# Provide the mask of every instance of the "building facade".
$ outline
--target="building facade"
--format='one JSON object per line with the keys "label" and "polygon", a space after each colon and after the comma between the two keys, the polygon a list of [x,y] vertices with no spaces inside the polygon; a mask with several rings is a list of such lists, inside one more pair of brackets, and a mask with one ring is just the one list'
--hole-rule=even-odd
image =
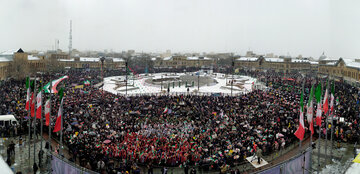
{"label": "building facade", "polygon": [[282,72],[287,73],[299,71],[317,71],[317,62],[312,62],[308,60],[293,59],[288,57],[272,58],[265,58],[261,56],[259,58],[253,57],[242,57],[235,60],[235,68],[245,69],[258,70],[273,70],[276,72]]}
{"label": "building facade", "polygon": [[[12,68],[11,70],[12,65],[17,64],[22,64],[23,69],[26,69],[27,73],[28,74],[47,71],[47,69],[51,66],[62,68],[68,67],[69,68],[83,69],[84,68],[95,68],[99,69],[102,65],[100,58],[78,57],[73,58],[69,59],[67,55],[60,54],[54,53],[46,55],[42,53],[36,55],[32,55],[25,52],[21,48],[16,51],[13,50],[2,53],[0,53],[0,79],[4,79],[11,76]],[[125,68],[125,62],[123,59],[119,58],[106,57],[104,61],[104,68],[109,69],[116,69]],[[60,59],[64,57],[66,59]]]}
{"label": "building facade", "polygon": [[200,57],[202,56],[197,57],[177,56],[170,56],[172,57],[158,58],[152,58],[152,60],[154,63],[154,67],[157,68],[177,68],[194,67],[209,68],[214,65],[215,65],[216,61],[217,60],[212,58],[206,57]]}
{"label": "building facade", "polygon": [[336,78],[358,83],[360,80],[360,60],[346,59],[341,58],[335,61],[319,61],[319,73],[323,75],[328,75],[334,78]]}

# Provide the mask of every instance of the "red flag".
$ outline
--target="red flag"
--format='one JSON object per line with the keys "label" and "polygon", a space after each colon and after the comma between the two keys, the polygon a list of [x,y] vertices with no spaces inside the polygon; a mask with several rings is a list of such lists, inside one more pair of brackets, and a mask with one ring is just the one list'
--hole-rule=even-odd
{"label": "red flag", "polygon": [[303,140],[305,132],[304,125],[303,111],[302,113],[301,111],[300,116],[300,121],[299,119],[300,123],[299,126],[297,130],[294,134],[298,139]]}
{"label": "red flag", "polygon": [[35,113],[35,104],[34,93],[32,93],[31,96],[30,100],[31,106],[31,110],[30,108],[31,112],[31,117],[34,117]]}
{"label": "red flag", "polygon": [[50,116],[50,100],[47,100],[45,104],[45,117],[46,121],[45,125],[48,126],[49,126]]}
{"label": "red flag", "polygon": [[298,139],[303,140],[305,132],[304,117],[304,106],[303,102],[304,96],[303,92],[301,93],[300,106],[300,111],[299,126],[297,130],[294,134]]}
{"label": "red flag", "polygon": [[328,112],[329,105],[327,104],[329,103],[328,100],[329,96],[328,98],[328,89],[326,89],[324,98],[323,103],[323,110],[325,114]]}
{"label": "red flag", "polygon": [[314,134],[313,122],[314,121],[310,122],[310,128],[311,134]]}
{"label": "red flag", "polygon": [[42,100],[41,95],[42,97],[41,90],[37,95],[37,99],[36,97],[37,102],[37,106],[36,117],[37,119],[41,119],[42,118],[41,113],[42,115]]}
{"label": "red flag", "polygon": [[30,100],[30,81],[28,76],[26,79],[27,96],[26,101],[26,107],[25,107],[28,112],[30,110],[29,105],[30,107],[30,102],[29,104]]}
{"label": "red flag", "polygon": [[316,88],[315,92],[315,96],[317,103],[316,121],[316,124],[319,126],[321,126],[321,119],[322,113],[321,100],[321,96],[322,90],[321,83],[319,83]]}
{"label": "red flag", "polygon": [[63,99],[62,98],[61,103],[59,109],[58,114],[54,128],[53,132],[57,132],[61,130],[62,128],[61,122],[62,112]]}

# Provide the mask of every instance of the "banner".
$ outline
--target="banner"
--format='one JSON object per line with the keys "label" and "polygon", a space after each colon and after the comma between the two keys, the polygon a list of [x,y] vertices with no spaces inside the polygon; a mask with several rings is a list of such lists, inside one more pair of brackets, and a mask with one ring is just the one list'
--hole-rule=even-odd
{"label": "banner", "polygon": [[[306,153],[292,160],[285,164],[284,169],[284,173],[286,174],[303,173],[303,170],[302,166],[304,165],[304,173],[307,174],[309,173],[310,161],[310,151],[307,151]],[[305,156],[305,160],[304,158]]]}
{"label": "banner", "polygon": [[265,171],[258,173],[261,174],[281,174],[280,171],[280,166],[276,166],[276,167],[269,169]]}
{"label": "banner", "polygon": [[85,86],[83,85],[79,85],[75,86],[75,89],[79,89],[80,88],[81,89]]}
{"label": "banner", "polygon": [[[259,174],[293,174],[302,173],[307,174],[309,173],[311,158],[310,154],[311,155],[309,148],[305,153],[306,154],[302,154],[295,158],[283,164],[281,164],[271,168],[264,171],[259,172]],[[303,168],[304,165],[304,170]]]}
{"label": "banner", "polygon": [[90,174],[87,172],[83,171],[79,168],[77,168],[63,161],[57,157],[53,155],[52,158],[52,174],[85,174]]}

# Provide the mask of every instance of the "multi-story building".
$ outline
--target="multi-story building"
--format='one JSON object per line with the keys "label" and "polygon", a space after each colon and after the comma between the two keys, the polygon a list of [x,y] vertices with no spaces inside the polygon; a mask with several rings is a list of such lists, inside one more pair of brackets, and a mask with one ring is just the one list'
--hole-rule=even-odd
{"label": "multi-story building", "polygon": [[154,62],[154,67],[157,68],[177,68],[194,67],[209,68],[216,63],[215,59],[207,57],[193,57],[181,56],[177,55],[175,56],[168,57],[162,58],[152,58],[152,59]]}
{"label": "multi-story building", "polygon": [[[72,68],[101,68],[102,63],[100,58],[96,58],[82,57],[77,56],[71,59],[68,59],[68,56],[64,56],[61,54],[48,54],[49,58],[43,53],[39,53],[35,55],[32,55],[25,52],[21,48],[16,51],[13,50],[1,53],[0,56],[0,79],[5,79],[11,75],[11,65],[17,63],[23,64],[24,69],[26,69],[30,73],[46,71],[47,66],[67,67]],[[111,69],[117,69],[125,67],[125,62],[123,59],[119,58],[105,57],[104,68]],[[66,59],[60,59],[64,57]]]}
{"label": "multi-story building", "polygon": [[[93,69],[101,68],[102,62],[101,63],[101,58],[87,57],[82,57],[76,56],[75,58],[69,59],[59,59],[58,61],[60,66],[65,67],[75,68],[79,69],[86,68],[95,68]],[[124,68],[125,66],[125,61],[121,58],[103,57],[105,58],[104,63],[104,67],[102,68],[111,69],[117,69]]]}
{"label": "multi-story building", "polygon": [[319,73],[324,75],[328,75],[334,78],[336,78],[346,80],[352,82],[359,82],[360,80],[360,60],[358,59],[345,59],[341,58],[337,60],[323,60],[319,61]]}
{"label": "multi-story building", "polygon": [[252,57],[242,57],[235,60],[235,67],[238,68],[248,69],[259,70],[273,70],[277,72],[284,72],[286,73],[298,71],[317,71],[317,62],[312,62],[308,60],[293,59],[289,57],[273,58],[265,58],[262,56],[258,57],[260,58]]}

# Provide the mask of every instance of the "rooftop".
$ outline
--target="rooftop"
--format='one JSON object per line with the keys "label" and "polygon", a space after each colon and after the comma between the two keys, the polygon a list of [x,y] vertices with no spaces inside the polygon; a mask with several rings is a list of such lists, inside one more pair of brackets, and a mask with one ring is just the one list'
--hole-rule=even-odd
{"label": "rooftop", "polygon": [[240,61],[256,61],[259,59],[255,57],[242,57],[235,60]]}
{"label": "rooftop", "polygon": [[0,57],[0,62],[9,62],[13,60],[5,57]]}
{"label": "rooftop", "polygon": [[272,62],[284,62],[284,59],[280,58],[265,58],[265,61]]}

